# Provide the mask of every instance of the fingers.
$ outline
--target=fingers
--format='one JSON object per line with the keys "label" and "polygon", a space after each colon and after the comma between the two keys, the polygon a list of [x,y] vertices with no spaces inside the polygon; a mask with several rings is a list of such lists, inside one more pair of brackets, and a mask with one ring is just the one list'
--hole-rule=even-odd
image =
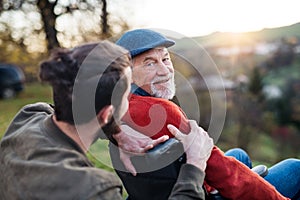
{"label": "fingers", "polygon": [[134,176],[136,176],[137,173],[136,170],[133,165],[130,159],[130,155],[127,154],[122,151],[120,151],[120,159],[123,163],[126,169]]}
{"label": "fingers", "polygon": [[163,142],[164,142],[169,139],[169,136],[167,135],[163,135],[165,136],[161,136],[160,138],[153,140],[152,141],[152,148],[157,145]]}
{"label": "fingers", "polygon": [[[158,144],[163,142],[170,138],[166,135],[154,140],[153,140],[150,138],[144,141],[140,141],[140,146],[127,146],[126,149],[124,149],[120,148],[120,159],[123,163],[126,169],[134,176],[136,176],[137,172],[130,159],[131,156],[136,155],[144,155],[146,151],[152,148]],[[142,143],[144,144],[141,144]]]}
{"label": "fingers", "polygon": [[199,127],[196,121],[194,120],[189,120],[189,123],[191,127]]}
{"label": "fingers", "polygon": [[173,134],[176,139],[177,137],[178,141],[179,139],[180,141],[183,136],[183,134],[174,126],[170,124],[168,125],[167,126],[168,130],[172,133],[170,134]]}
{"label": "fingers", "polygon": [[198,125],[198,123],[194,120],[189,120],[189,123],[192,130],[197,130],[197,132],[207,133],[206,132],[205,130],[204,132],[204,129]]}

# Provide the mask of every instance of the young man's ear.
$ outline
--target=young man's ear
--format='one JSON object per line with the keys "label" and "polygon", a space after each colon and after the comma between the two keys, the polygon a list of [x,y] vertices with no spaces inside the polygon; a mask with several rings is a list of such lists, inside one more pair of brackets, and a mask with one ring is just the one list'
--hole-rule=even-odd
{"label": "young man's ear", "polygon": [[112,118],[114,109],[113,105],[109,105],[104,107],[99,111],[99,112],[97,116],[99,122],[101,126],[107,124],[110,120]]}

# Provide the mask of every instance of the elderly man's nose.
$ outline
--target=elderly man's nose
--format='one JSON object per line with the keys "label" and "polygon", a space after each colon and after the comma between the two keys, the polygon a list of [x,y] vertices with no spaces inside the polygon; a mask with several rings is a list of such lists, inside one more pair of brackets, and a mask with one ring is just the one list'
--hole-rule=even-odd
{"label": "elderly man's nose", "polygon": [[157,67],[157,74],[160,75],[165,75],[170,73],[170,71],[168,67],[163,63],[159,63]]}

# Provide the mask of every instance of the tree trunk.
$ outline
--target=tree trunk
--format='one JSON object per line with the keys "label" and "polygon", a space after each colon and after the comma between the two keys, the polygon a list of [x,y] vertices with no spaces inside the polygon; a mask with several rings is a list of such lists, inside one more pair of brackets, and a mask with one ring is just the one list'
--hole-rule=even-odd
{"label": "tree trunk", "polygon": [[102,36],[103,38],[107,38],[110,37],[110,30],[109,30],[110,28],[108,22],[108,17],[107,6],[107,2],[106,0],[102,0],[102,9],[101,20],[102,24],[101,22],[102,28]]}
{"label": "tree trunk", "polygon": [[54,48],[60,47],[59,43],[57,39],[57,31],[55,28],[55,24],[57,16],[56,16],[54,12],[54,8],[57,2],[58,1],[53,1],[55,2],[51,3],[47,0],[38,0],[37,4],[41,14],[43,23],[44,23],[44,29],[46,36],[47,43],[47,47],[48,51]]}

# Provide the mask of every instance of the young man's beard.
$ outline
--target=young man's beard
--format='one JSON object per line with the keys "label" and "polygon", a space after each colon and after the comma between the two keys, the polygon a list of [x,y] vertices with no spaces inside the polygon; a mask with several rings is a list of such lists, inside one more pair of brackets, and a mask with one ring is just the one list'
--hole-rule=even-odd
{"label": "young man's beard", "polygon": [[118,133],[122,131],[121,130],[120,126],[116,121],[114,117],[112,116],[108,123],[104,126],[103,125],[102,130],[106,136],[110,141],[116,145],[117,145],[117,143],[115,139],[114,140],[113,135]]}

